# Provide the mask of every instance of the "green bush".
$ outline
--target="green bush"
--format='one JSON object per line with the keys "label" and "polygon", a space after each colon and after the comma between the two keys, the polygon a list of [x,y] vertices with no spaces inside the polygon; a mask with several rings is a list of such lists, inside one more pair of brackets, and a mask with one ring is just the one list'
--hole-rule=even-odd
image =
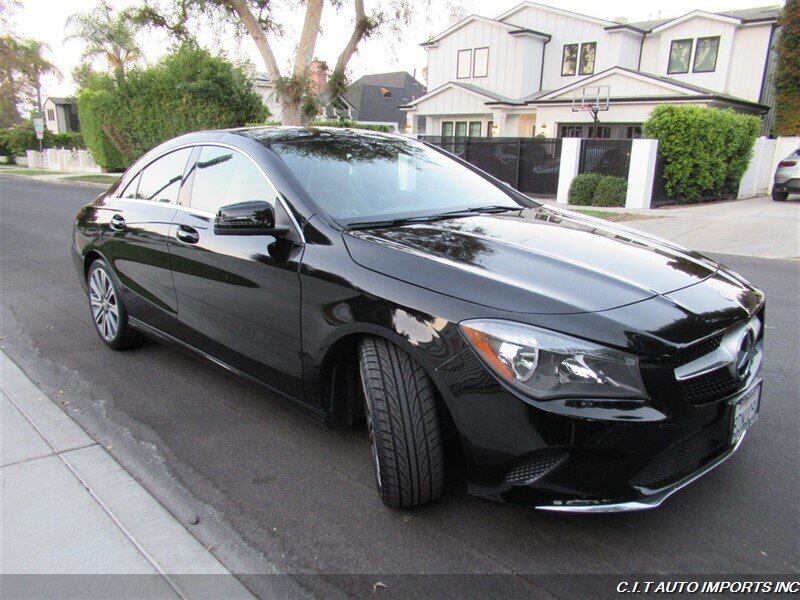
{"label": "green bush", "polygon": [[665,159],[664,173],[667,194],[682,201],[695,201],[705,196],[717,196],[735,192],[751,158],[753,145],[761,125],[760,117],[736,113],[731,109],[717,109],[692,106],[660,105],[653,110],[650,117],[643,125],[644,136],[659,139],[659,150]]}
{"label": "green bush", "polygon": [[625,206],[627,194],[627,179],[622,177],[610,176],[602,176],[598,182],[596,188],[591,204],[592,206],[615,207],[620,207]]}
{"label": "green bush", "polygon": [[151,148],[169,139],[192,131],[238,127],[250,122],[263,122],[269,114],[250,78],[238,67],[193,45],[185,45],[174,53],[164,57],[154,66],[142,69],[132,69],[123,75],[118,72],[115,78],[93,78],[90,89],[81,90],[78,97],[79,118],[86,143],[99,165],[109,169],[126,167]]}
{"label": "green bush", "polygon": [[81,132],[71,132],[52,134],[52,141],[49,147],[71,149],[75,148],[80,149],[86,148]]}
{"label": "green bush", "polygon": [[350,128],[383,132],[390,132],[392,127],[385,125],[363,123],[347,120],[342,121],[336,120],[319,120],[309,124],[310,127],[333,127]]}
{"label": "green bush", "polygon": [[586,206],[591,205],[597,188],[602,176],[596,173],[584,173],[578,175],[573,179],[569,189],[568,196],[569,204],[580,205]]}

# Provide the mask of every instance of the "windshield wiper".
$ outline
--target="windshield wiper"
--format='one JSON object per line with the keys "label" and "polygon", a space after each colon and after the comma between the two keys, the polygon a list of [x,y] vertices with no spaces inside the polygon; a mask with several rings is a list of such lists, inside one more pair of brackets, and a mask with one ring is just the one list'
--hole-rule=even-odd
{"label": "windshield wiper", "polygon": [[428,222],[453,218],[473,216],[482,213],[497,213],[513,211],[520,211],[525,209],[525,206],[514,207],[498,205],[488,205],[490,206],[473,207],[421,216],[353,223],[348,226],[351,229],[366,229],[382,227],[395,227],[408,224]]}

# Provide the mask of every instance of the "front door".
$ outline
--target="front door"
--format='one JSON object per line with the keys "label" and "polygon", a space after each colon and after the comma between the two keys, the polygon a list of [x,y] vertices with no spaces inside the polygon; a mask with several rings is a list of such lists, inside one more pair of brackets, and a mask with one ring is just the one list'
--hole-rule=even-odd
{"label": "front door", "polygon": [[249,157],[231,148],[209,145],[203,146],[187,182],[190,187],[190,205],[177,211],[169,235],[173,275],[183,339],[206,354],[297,398],[302,398],[300,316],[300,282],[298,272],[303,246],[286,238],[261,235],[217,235],[214,231],[214,218],[220,207],[240,202],[259,200],[272,203],[278,214],[281,210],[276,191]]}

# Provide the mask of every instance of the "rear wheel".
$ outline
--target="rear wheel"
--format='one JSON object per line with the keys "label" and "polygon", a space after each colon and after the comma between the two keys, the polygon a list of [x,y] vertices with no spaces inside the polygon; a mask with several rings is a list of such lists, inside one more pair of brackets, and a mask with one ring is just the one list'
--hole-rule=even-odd
{"label": "rear wheel", "polygon": [[411,507],[434,501],[441,496],[443,485],[443,459],[441,434],[433,385],[422,367],[395,345],[377,338],[367,338],[359,344],[360,371],[376,482],[382,501],[391,508]]}
{"label": "rear wheel", "polygon": [[117,285],[113,277],[109,266],[103,259],[97,259],[91,265],[87,276],[88,296],[91,311],[95,327],[102,341],[115,350],[122,350],[137,347],[143,344],[146,339],[142,334],[132,329],[128,322],[128,316]]}
{"label": "rear wheel", "polygon": [[788,197],[788,192],[780,192],[773,189],[772,193],[772,197],[774,201],[786,201]]}

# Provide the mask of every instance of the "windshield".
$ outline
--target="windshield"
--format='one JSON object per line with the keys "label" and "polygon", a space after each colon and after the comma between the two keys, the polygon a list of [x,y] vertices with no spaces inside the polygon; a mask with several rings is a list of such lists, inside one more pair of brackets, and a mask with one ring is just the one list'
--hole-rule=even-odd
{"label": "windshield", "polygon": [[347,226],[373,222],[432,216],[446,212],[473,209],[487,206],[520,209],[521,204],[513,200],[510,194],[447,156],[414,140],[343,131],[327,135],[321,134],[288,141],[271,142],[269,147],[276,152],[311,198],[336,221]]}

